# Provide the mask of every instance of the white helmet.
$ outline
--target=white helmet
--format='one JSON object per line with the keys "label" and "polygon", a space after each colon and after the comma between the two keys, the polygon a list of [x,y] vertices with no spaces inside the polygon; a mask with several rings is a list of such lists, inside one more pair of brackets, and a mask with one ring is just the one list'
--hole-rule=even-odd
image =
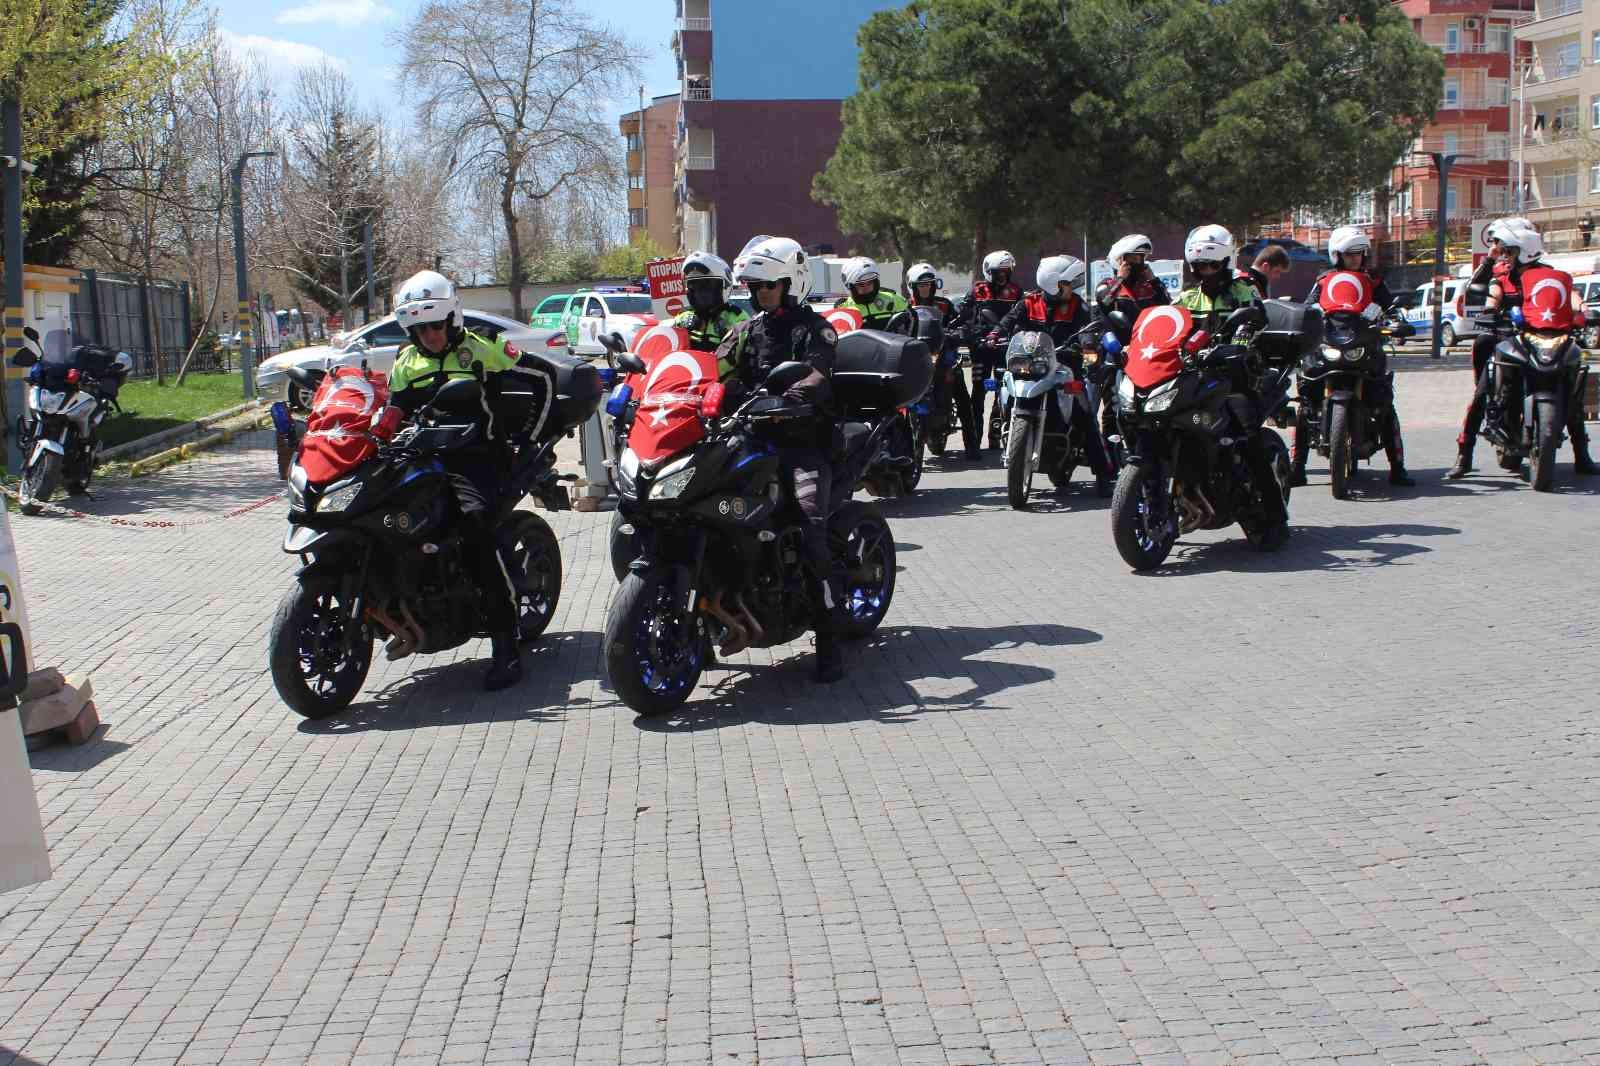
{"label": "white helmet", "polygon": [[944,287],[943,279],[938,276],[934,267],[930,263],[922,262],[912,265],[906,276],[908,286],[913,287],[918,284],[931,281],[935,284],[935,293]]}
{"label": "white helmet", "polygon": [[1085,266],[1081,259],[1068,255],[1059,255],[1041,259],[1036,272],[1036,280],[1040,288],[1047,294],[1053,296],[1057,293],[1059,283],[1066,282],[1074,289],[1082,282],[1085,274]]}
{"label": "white helmet", "polygon": [[682,272],[686,281],[701,277],[708,277],[722,281],[725,289],[731,287],[733,283],[732,271],[726,261],[712,253],[705,251],[695,251],[685,257],[682,267]]}
{"label": "white helmet", "polygon": [[424,270],[413,275],[399,286],[394,297],[396,319],[415,339],[414,328],[427,323],[445,322],[452,337],[462,328],[463,320],[460,300],[453,282],[433,270]]}
{"label": "white helmet", "polygon": [[880,275],[878,265],[871,258],[862,256],[850,259],[846,261],[842,268],[843,279],[847,286],[851,286],[865,282],[878,280]]}
{"label": "white helmet", "polygon": [[1153,254],[1153,245],[1149,237],[1143,234],[1131,234],[1121,238],[1112,245],[1107,255],[1108,260],[1114,268],[1120,268],[1126,255],[1139,254],[1148,257]]}
{"label": "white helmet", "polygon": [[739,282],[758,281],[790,281],[788,295],[798,301],[803,301],[809,293],[811,280],[808,258],[798,242],[788,237],[759,236],[751,239],[736,258],[733,269],[735,277]]}
{"label": "white helmet", "polygon": [[1342,226],[1334,229],[1329,238],[1328,256],[1330,263],[1335,266],[1339,266],[1339,257],[1343,254],[1361,252],[1371,255],[1372,245],[1369,236],[1357,226]]}
{"label": "white helmet", "polygon": [[1185,241],[1185,262],[1191,265],[1198,261],[1220,262],[1222,269],[1226,269],[1235,253],[1233,236],[1225,227],[1214,224],[1198,226],[1190,232]]}
{"label": "white helmet", "polygon": [[1544,250],[1542,238],[1535,227],[1527,220],[1523,218],[1502,219],[1491,232],[1491,236],[1498,236],[1504,246],[1518,248],[1518,259],[1524,263],[1531,263],[1542,257]]}
{"label": "white helmet", "polygon": [[992,281],[995,273],[1000,270],[1015,270],[1016,260],[1009,251],[999,250],[987,254],[982,263],[982,271],[985,277]]}

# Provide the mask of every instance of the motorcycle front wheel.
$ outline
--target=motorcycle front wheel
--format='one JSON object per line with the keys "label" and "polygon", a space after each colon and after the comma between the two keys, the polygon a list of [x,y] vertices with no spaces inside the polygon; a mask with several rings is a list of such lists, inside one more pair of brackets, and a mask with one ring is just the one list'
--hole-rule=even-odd
{"label": "motorcycle front wheel", "polygon": [[23,514],[36,515],[42,510],[40,505],[48,502],[60,480],[62,457],[54,452],[46,449],[25,472],[20,510]]}
{"label": "motorcycle front wheel", "polygon": [[1558,404],[1545,402],[1536,404],[1535,419],[1535,432],[1529,481],[1534,491],[1549,492],[1553,487],[1554,473],[1560,434]]}
{"label": "motorcycle front wheel", "polygon": [[1348,499],[1355,473],[1355,462],[1350,423],[1351,410],[1346,403],[1336,403],[1329,406],[1329,460],[1332,496],[1336,499]]}
{"label": "motorcycle front wheel", "polygon": [[1014,418],[1011,421],[1006,443],[1005,459],[1009,504],[1014,509],[1027,510],[1033,472],[1031,458],[1034,428],[1031,424]]}
{"label": "motorcycle front wheel", "polygon": [[337,579],[311,576],[303,578],[282,597],[273,622],[269,644],[270,671],[278,694],[293,711],[309,719],[322,719],[345,709],[358,693],[370,669],[373,641],[371,632],[363,623],[361,632],[348,641],[349,607]]}
{"label": "motorcycle front wheel", "polygon": [[627,523],[620,511],[614,511],[610,526],[608,541],[611,565],[616,579],[619,583],[625,579],[628,574],[630,565],[639,556],[637,532],[631,535],[622,532],[621,527]]}
{"label": "motorcycle front wheel", "polygon": [[1177,539],[1178,521],[1165,475],[1157,465],[1130,464],[1122,468],[1117,481],[1111,508],[1114,539],[1119,553],[1126,563],[1136,571],[1150,570],[1164,562]]}
{"label": "motorcycle front wheel", "polygon": [[606,668],[613,688],[625,704],[641,716],[668,713],[684,703],[696,687],[710,655],[710,643],[703,621],[699,616],[684,618],[688,608],[678,590],[672,566],[653,565],[642,572],[628,572],[614,598],[607,616],[604,638]]}

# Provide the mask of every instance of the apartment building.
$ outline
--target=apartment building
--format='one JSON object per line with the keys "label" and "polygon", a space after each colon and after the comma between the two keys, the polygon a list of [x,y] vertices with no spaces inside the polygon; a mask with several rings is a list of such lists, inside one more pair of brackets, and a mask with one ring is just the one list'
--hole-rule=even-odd
{"label": "apartment building", "polygon": [[678,28],[672,40],[682,82],[676,163],[676,247],[684,251],[706,247],[731,260],[751,236],[761,233],[792,236],[811,249],[842,251],[845,245],[833,209],[813,201],[812,181],[834,152],[841,126],[841,104],[857,87],[856,31],[869,14],[898,4],[882,0],[813,0],[801,10],[782,4],[737,4],[727,0],[677,0]]}
{"label": "apartment building", "polygon": [[1600,0],[1537,0],[1532,19],[1516,28],[1516,39],[1528,52],[1519,74],[1516,95],[1521,97],[1520,108],[1513,101],[1513,118],[1520,109],[1520,145],[1514,147],[1514,168],[1522,174],[1514,186],[1513,203],[1542,230],[1548,249],[1558,252],[1594,247],[1594,224],[1600,216]]}
{"label": "apartment building", "polygon": [[679,117],[679,94],[673,93],[655,97],[641,110],[623,114],[619,120],[619,128],[626,142],[628,231],[630,242],[646,235],[664,250],[677,248],[676,170]]}

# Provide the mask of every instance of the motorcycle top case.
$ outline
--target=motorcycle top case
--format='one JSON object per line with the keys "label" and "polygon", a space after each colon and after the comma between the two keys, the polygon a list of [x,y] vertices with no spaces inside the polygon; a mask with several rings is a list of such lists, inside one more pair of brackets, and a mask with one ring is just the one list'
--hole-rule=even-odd
{"label": "motorcycle top case", "polygon": [[543,425],[538,428],[539,438],[547,438],[564,433],[580,425],[593,415],[605,393],[597,366],[572,355],[523,351],[519,353],[519,364],[537,373],[531,374],[507,372],[501,376],[500,410],[514,427],[530,433],[534,430],[544,403],[544,380],[537,375],[544,373],[553,384],[555,395]]}
{"label": "motorcycle top case", "polygon": [[1295,361],[1320,347],[1324,338],[1324,318],[1321,308],[1316,305],[1283,300],[1267,300],[1263,304],[1267,319],[1265,327],[1255,335],[1255,342],[1259,351],[1267,358]]}
{"label": "motorcycle top case", "polygon": [[840,337],[837,343],[832,385],[836,403],[847,414],[871,411],[885,411],[912,403],[924,393],[931,381],[933,366],[927,343],[920,339],[874,330],[858,330]]}
{"label": "motorcycle top case", "polygon": [[337,367],[325,378],[315,393],[297,459],[311,484],[325,484],[345,475],[375,455],[379,445],[370,428],[372,415],[388,404],[389,390],[386,375],[353,367]]}

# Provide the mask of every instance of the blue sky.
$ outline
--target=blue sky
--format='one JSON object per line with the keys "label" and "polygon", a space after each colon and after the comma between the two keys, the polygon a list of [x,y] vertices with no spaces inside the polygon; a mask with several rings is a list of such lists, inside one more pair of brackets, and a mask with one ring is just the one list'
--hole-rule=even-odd
{"label": "blue sky", "polygon": [[[328,58],[350,73],[366,101],[390,115],[393,111],[397,86],[393,79],[398,56],[387,39],[420,5],[414,0],[216,0],[220,26],[233,49],[260,53],[282,71]],[[642,80],[647,97],[676,90],[676,72],[670,48],[675,6],[672,0],[612,0],[604,4],[586,5],[598,21],[606,22],[632,41],[648,57],[642,67]],[[612,116],[637,107],[636,92],[617,102]]]}

